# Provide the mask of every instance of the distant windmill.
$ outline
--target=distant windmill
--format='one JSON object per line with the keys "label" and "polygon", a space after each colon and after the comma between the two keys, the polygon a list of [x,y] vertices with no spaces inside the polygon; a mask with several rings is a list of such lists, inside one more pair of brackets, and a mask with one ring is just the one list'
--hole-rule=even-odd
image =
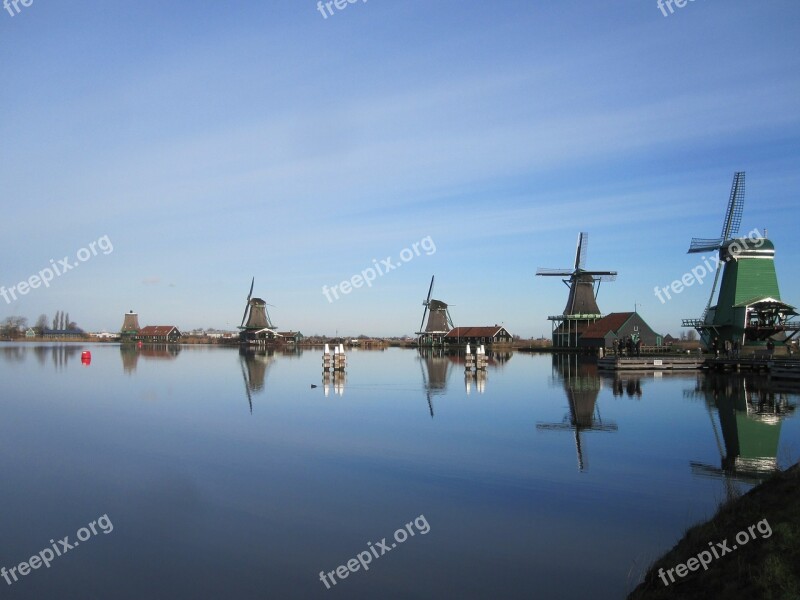
{"label": "distant windmill", "polygon": [[242,333],[268,331],[275,333],[275,328],[270,319],[267,309],[267,304],[262,298],[252,298],[252,294],[254,285],[254,277],[251,283],[251,287],[247,297],[246,304],[241,324],[238,328],[242,330]]}
{"label": "distant windmill", "polygon": [[[435,276],[432,277],[427,298],[423,302],[424,309],[420,329],[416,334],[420,336],[431,344],[436,343],[440,343],[442,339],[453,327],[453,323],[448,310],[448,304],[439,300],[432,299],[432,294]],[[428,317],[427,326],[425,322],[426,315]]]}
{"label": "distant windmill", "polygon": [[553,323],[553,344],[557,347],[571,347],[577,345],[577,341],[583,329],[591,323],[600,318],[600,311],[596,301],[600,283],[604,281],[614,281],[617,275],[617,271],[590,271],[585,268],[586,258],[588,247],[588,233],[582,231],[578,237],[575,260],[573,269],[558,269],[538,268],[536,276],[552,276],[563,277],[562,281],[570,290],[567,303],[561,315],[549,318]]}
{"label": "distant windmill", "polygon": [[[742,218],[743,212],[745,192],[745,172],[735,172],[726,213],[723,222],[722,231],[720,237],[711,239],[693,238],[687,253],[698,253],[719,251],[725,243],[732,239],[738,233]],[[702,318],[708,313],[714,298],[720,274],[722,270],[723,262],[719,262],[717,268],[709,299]]]}

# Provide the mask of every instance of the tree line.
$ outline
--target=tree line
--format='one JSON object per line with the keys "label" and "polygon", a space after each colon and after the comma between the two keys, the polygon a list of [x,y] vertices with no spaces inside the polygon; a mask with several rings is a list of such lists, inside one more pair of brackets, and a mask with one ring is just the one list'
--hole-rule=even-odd
{"label": "tree line", "polygon": [[[37,335],[42,335],[45,330],[75,330],[79,329],[77,323],[70,320],[69,312],[61,311],[57,311],[51,321],[46,314],[41,314],[37,319],[36,323],[32,328]],[[28,320],[26,317],[13,315],[5,318],[0,325],[0,336],[13,339],[22,336],[25,332],[28,326]]]}

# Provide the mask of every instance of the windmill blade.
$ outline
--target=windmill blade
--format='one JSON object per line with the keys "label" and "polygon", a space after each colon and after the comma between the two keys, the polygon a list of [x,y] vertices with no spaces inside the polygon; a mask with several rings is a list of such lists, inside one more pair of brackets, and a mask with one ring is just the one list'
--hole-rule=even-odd
{"label": "windmill blade", "polygon": [[254,287],[254,276],[251,281],[251,287],[247,298],[243,316],[242,321],[239,327],[243,327],[247,316],[248,309],[250,305],[250,300],[251,300]]}
{"label": "windmill blade", "polygon": [[426,304],[430,302],[433,288],[435,275],[432,277],[427,297]]}
{"label": "windmill blade", "polygon": [[240,323],[240,327],[243,327],[248,313],[248,309],[250,305],[249,300],[249,298],[245,308],[241,324]]}
{"label": "windmill blade", "polygon": [[575,270],[582,269],[585,264],[588,245],[588,232],[582,232],[579,234],[576,252],[575,264],[574,266]]}
{"label": "windmill blade", "polygon": [[252,414],[252,398],[249,385],[245,371],[245,367],[244,363],[247,359],[245,358],[240,361],[241,368],[247,396],[248,401],[250,409],[250,413]]}
{"label": "windmill blade", "polygon": [[449,308],[447,308],[445,309],[447,320],[451,329],[454,328],[454,325],[449,312]]}
{"label": "windmill blade", "polygon": [[687,253],[698,253],[714,251],[719,249],[723,242],[723,238],[716,238],[712,239],[704,238],[693,238],[690,244],[690,247]]}
{"label": "windmill blade", "polygon": [[585,271],[581,273],[584,275],[592,275],[595,281],[604,282],[612,282],[616,280],[618,273],[615,271]]}
{"label": "windmill blade", "polygon": [[539,268],[536,272],[536,276],[569,276],[573,275],[574,271],[567,269],[540,268]]}
{"label": "windmill blade", "polygon": [[730,196],[721,235],[723,241],[727,241],[738,233],[742,218],[745,190],[745,172],[735,172],[730,195]]}
{"label": "windmill blade", "polygon": [[420,332],[424,332],[424,324],[428,309],[428,305],[427,303],[423,306],[425,306],[419,331]]}

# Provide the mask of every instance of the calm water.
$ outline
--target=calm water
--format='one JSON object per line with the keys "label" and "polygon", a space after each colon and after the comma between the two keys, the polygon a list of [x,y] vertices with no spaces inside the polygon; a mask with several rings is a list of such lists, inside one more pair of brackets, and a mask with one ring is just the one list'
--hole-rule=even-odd
{"label": "calm water", "polygon": [[[728,494],[746,490],[775,464],[784,467],[800,457],[800,426],[792,406],[799,398],[753,379],[639,375],[615,381],[573,358],[516,354],[492,360],[485,380],[467,383],[458,357],[424,357],[412,350],[350,351],[346,379],[322,386],[320,351],[243,357],[236,349],[201,347],[126,349],[116,345],[0,345],[2,484],[0,491],[0,564],[9,570],[69,534],[72,543],[79,529],[107,514],[86,541],[10,585],[0,579],[4,598],[447,598],[623,598],[641,572],[692,524],[711,515]],[[319,571],[331,571],[406,525],[424,514],[414,536],[327,590]],[[81,364],[80,351],[92,351],[91,365]],[[99,527],[109,521],[114,527],[107,535]]]}

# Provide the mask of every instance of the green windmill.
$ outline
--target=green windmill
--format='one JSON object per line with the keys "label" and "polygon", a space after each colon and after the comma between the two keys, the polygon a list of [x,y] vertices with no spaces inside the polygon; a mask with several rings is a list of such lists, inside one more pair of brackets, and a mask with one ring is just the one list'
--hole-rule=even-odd
{"label": "green windmill", "polygon": [[[705,310],[701,319],[683,319],[683,327],[695,327],[707,347],[716,338],[722,343],[727,340],[744,345],[763,345],[769,339],[782,333],[785,342],[800,331],[800,323],[790,322],[790,318],[798,314],[794,307],[781,301],[777,276],[774,263],[775,248],[773,243],[755,230],[745,237],[737,237],[742,217],[745,191],[745,173],[736,171],[720,237],[712,239],[693,238],[688,253],[719,252],[719,257],[710,296]],[[720,293],[716,305],[712,305],[721,274]]]}

